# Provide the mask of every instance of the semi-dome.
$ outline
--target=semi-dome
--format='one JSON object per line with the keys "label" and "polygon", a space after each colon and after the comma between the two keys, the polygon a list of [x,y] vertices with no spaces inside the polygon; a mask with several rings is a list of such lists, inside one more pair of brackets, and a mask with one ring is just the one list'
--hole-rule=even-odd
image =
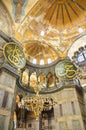
{"label": "semi-dome", "polygon": [[36,40],[34,41],[28,41],[24,42],[24,50],[25,56],[27,60],[28,61],[33,64],[36,65],[47,65],[52,63],[58,59],[58,54],[54,48],[48,44],[44,42],[41,42]]}

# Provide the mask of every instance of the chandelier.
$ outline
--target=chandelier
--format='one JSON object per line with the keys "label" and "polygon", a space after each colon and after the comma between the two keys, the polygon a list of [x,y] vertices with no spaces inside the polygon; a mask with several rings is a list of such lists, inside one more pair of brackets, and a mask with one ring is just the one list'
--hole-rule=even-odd
{"label": "chandelier", "polygon": [[22,99],[18,104],[19,108],[24,108],[28,110],[29,111],[35,112],[34,113],[34,114],[36,118],[39,117],[39,116],[43,110],[46,111],[50,110],[54,107],[53,106],[57,104],[57,100],[56,102],[55,98],[49,97],[45,97],[40,95],[39,92],[40,92],[42,87],[42,83],[38,83],[34,81],[36,80],[33,80],[34,83],[33,88],[35,92],[35,95],[31,97],[29,97],[27,96],[22,98]]}

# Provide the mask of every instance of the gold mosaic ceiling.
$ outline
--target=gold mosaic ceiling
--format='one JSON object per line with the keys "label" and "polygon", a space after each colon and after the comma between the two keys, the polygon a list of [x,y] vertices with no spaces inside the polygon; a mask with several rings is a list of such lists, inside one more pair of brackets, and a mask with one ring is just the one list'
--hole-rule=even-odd
{"label": "gold mosaic ceiling", "polygon": [[56,29],[60,29],[58,30],[64,29],[67,25],[68,27],[76,23],[81,21],[81,19],[82,21],[84,17],[83,13],[84,14],[86,10],[86,1],[84,0],[44,0],[46,1],[42,0],[39,0],[33,7],[29,12],[28,15],[36,18],[39,17],[38,19],[43,23],[48,26],[48,24],[49,24]]}
{"label": "gold mosaic ceiling", "polygon": [[[9,32],[9,30],[6,32],[6,27],[5,30],[0,26],[0,29],[4,31],[8,34],[13,37],[14,37],[19,41],[21,42],[23,47],[27,50],[26,42],[27,40],[28,46],[29,46],[28,51],[25,52],[25,55],[30,55],[30,61],[31,61],[32,56],[34,60],[35,55],[40,54],[38,53],[42,54],[41,56],[37,57],[39,61],[42,56],[45,55],[44,57],[45,61],[48,54],[49,55],[48,58],[50,57],[52,60],[52,55],[50,55],[56,53],[50,50],[52,48],[57,51],[58,55],[61,57],[62,57],[66,56],[69,49],[71,45],[77,37],[83,34],[86,30],[86,0],[20,0],[9,0],[5,1],[1,0],[4,6],[2,7],[6,10],[7,8],[7,14],[9,14],[10,18],[9,17],[10,21],[8,24],[11,23],[10,27],[12,27],[12,31]],[[43,48],[47,48],[47,45],[49,45],[50,51],[47,52],[49,53],[44,53],[48,50],[46,49],[43,50]],[[30,41],[38,41],[38,43],[36,44],[32,44],[34,43]],[[3,19],[4,16],[5,18],[5,12],[2,16],[2,13],[0,13]],[[41,43],[41,42],[46,44],[38,44]],[[7,22],[9,21],[4,20]],[[32,47],[33,49],[33,50],[31,49]]]}
{"label": "gold mosaic ceiling", "polygon": [[44,65],[49,64],[57,60],[59,57],[57,52],[47,44],[43,42],[35,41],[27,41],[29,42],[25,42],[24,45],[24,50],[25,56],[27,59],[29,61],[35,64],[43,65],[46,64]]}

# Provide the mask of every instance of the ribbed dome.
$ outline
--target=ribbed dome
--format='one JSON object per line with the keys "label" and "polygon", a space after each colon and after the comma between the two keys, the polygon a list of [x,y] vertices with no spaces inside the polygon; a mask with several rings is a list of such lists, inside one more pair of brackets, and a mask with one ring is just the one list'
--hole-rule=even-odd
{"label": "ribbed dome", "polygon": [[86,5],[86,1],[85,0],[81,1],[83,0],[51,0],[53,1],[49,0],[51,1],[47,0],[45,1],[43,0],[37,2],[29,13],[29,16],[36,17],[38,17],[38,19],[42,19],[43,22],[48,25],[49,24],[55,27],[56,28],[61,30],[62,29],[66,27],[64,26],[69,26],[75,24],[73,23],[77,24],[77,22],[80,23],[80,21],[84,18],[85,18]]}
{"label": "ribbed dome", "polygon": [[24,52],[27,60],[30,62],[34,64],[42,65],[49,64],[55,61],[58,57],[57,53],[55,51],[52,47],[47,44],[43,43],[45,42],[35,41],[28,41],[24,43]]}
{"label": "ribbed dome", "polygon": [[[59,56],[63,58],[63,57],[67,56],[67,52],[71,45],[75,39],[77,37],[86,31],[86,0],[48,0],[37,0],[32,7],[28,12],[21,23],[21,27],[20,25],[18,29],[19,35],[17,36],[22,37],[20,42],[28,40],[34,40],[45,41],[45,43],[47,43],[57,50],[59,54]],[[37,46],[39,45],[39,48],[43,49],[42,46],[41,48],[39,43]],[[38,63],[39,65],[39,60]],[[45,63],[47,63],[46,61]]]}

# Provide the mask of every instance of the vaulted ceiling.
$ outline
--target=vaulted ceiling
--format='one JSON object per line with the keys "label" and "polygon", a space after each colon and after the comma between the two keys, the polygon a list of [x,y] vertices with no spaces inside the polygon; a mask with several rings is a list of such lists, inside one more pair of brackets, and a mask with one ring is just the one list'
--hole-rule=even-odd
{"label": "vaulted ceiling", "polygon": [[[40,59],[43,59],[43,55],[45,55],[44,58],[46,62],[46,57],[49,58],[56,60],[59,57],[63,57],[67,56],[67,53],[70,47],[73,43],[75,39],[82,35],[86,30],[86,0],[5,0],[7,1],[1,0],[0,3],[0,30],[4,31],[6,34],[17,39],[19,41],[20,41],[24,49],[25,53],[26,56],[30,58],[27,58],[31,60],[34,59],[36,55],[37,57],[39,62]],[[37,54],[39,55],[38,57]]]}

